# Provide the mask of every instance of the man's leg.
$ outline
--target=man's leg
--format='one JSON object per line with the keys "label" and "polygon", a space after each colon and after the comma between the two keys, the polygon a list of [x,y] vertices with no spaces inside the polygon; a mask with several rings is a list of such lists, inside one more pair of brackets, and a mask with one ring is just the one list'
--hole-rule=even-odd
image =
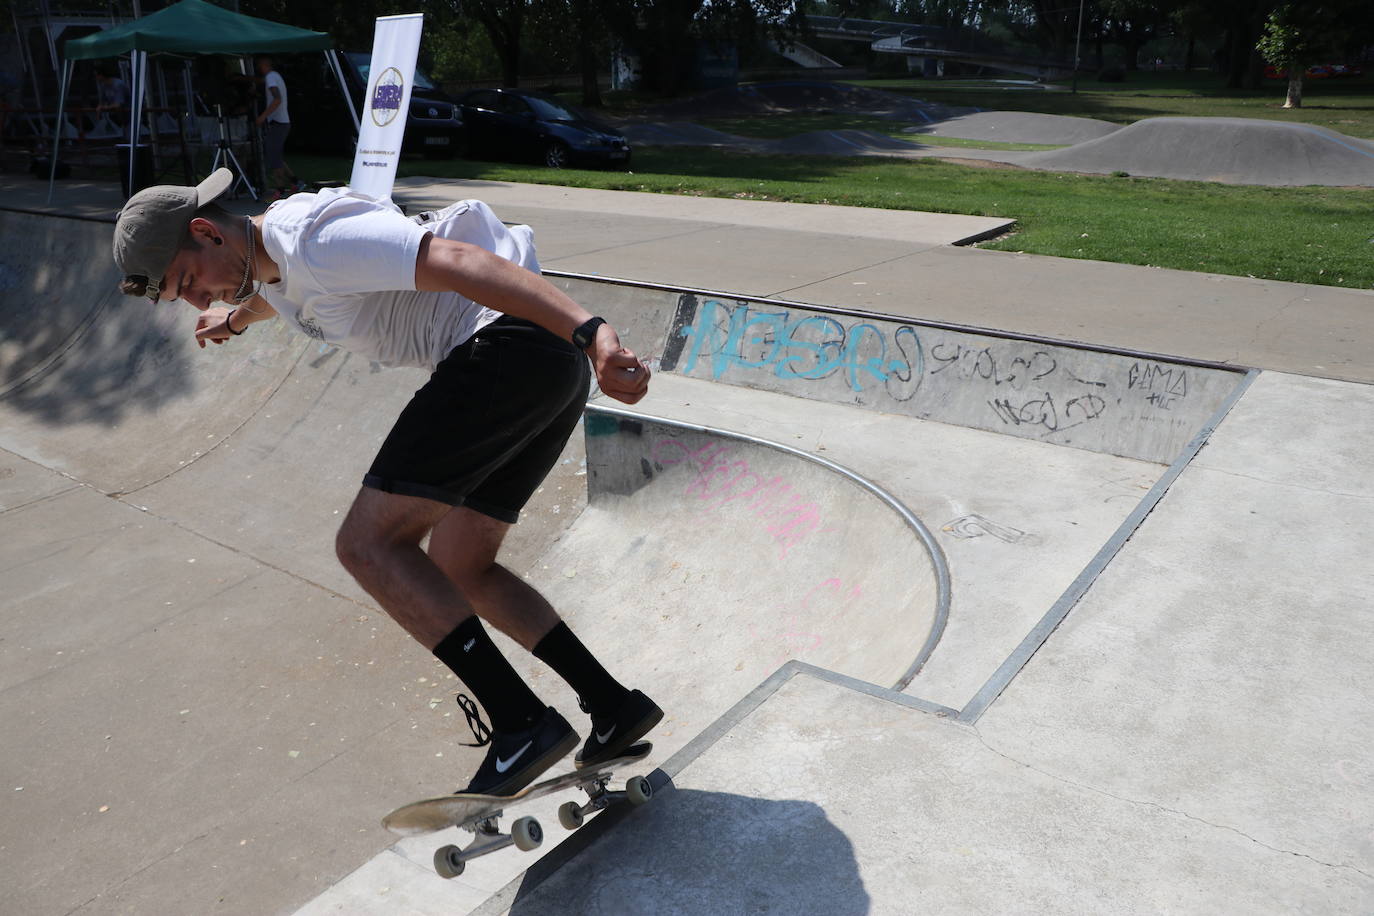
{"label": "man's leg", "polygon": [[480,746],[490,741],[491,751],[464,791],[506,795],[521,789],[577,745],[577,735],[563,717],[538,699],[494,645],[459,588],[419,547],[424,535],[451,509],[442,503],[363,487],[339,531],[335,547],[343,565],[398,623],[449,667],[476,696],[492,721],[492,734],[485,734],[468,707],[464,707]]}
{"label": "man's leg", "polygon": [[495,560],[509,524],[461,506],[450,511],[432,530],[428,550],[436,565],[446,573],[471,602],[477,614],[515,640],[549,666],[577,692],[593,722],[592,734],[577,759],[580,766],[613,758],[654,726],[663,717],[660,709],[639,691],[630,691],[613,678],[583,644],[538,591]]}
{"label": "man's leg", "polygon": [[558,615],[540,593],[517,576],[495,561],[510,524],[465,507],[452,508],[434,527],[428,547],[428,555],[469,601],[478,615],[530,651],[560,622]]}

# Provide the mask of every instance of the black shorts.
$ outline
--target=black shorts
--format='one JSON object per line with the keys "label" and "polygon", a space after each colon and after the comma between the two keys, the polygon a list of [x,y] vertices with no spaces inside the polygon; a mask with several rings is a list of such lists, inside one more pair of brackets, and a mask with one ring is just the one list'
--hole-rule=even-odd
{"label": "black shorts", "polygon": [[590,370],[587,357],[572,344],[527,321],[505,315],[453,350],[438,366],[428,382],[416,392],[395,423],[362,483],[369,488],[467,507],[503,522],[516,523],[521,509],[552,468],[581,416],[589,392]]}

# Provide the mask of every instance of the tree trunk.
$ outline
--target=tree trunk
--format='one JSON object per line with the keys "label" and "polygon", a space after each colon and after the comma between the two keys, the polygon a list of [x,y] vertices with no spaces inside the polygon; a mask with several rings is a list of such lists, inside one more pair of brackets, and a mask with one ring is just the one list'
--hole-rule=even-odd
{"label": "tree trunk", "polygon": [[1139,53],[1142,43],[1139,38],[1132,36],[1128,36],[1122,40],[1125,63],[1125,70],[1134,72],[1139,70]]}
{"label": "tree trunk", "polygon": [[1190,35],[1187,41],[1183,65],[1183,69],[1185,73],[1189,72],[1192,67],[1192,63],[1195,46],[1195,39]]}
{"label": "tree trunk", "polygon": [[582,105],[589,107],[601,107],[602,101],[599,90],[598,69],[598,57],[596,45],[584,34],[579,50],[579,61],[581,73],[582,91]]}
{"label": "tree trunk", "polygon": [[1300,65],[1290,65],[1289,71],[1287,95],[1283,108],[1288,109],[1302,107],[1302,95],[1303,73]]}

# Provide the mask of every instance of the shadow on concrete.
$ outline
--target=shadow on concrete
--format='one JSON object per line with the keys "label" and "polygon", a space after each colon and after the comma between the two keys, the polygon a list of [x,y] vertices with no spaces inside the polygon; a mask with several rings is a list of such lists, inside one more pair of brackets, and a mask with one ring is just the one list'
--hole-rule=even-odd
{"label": "shadow on concrete", "polygon": [[8,212],[0,213],[0,333],[0,398],[7,411],[18,411],[53,425],[86,422],[112,427],[131,411],[154,406],[185,393],[192,382],[185,346],[172,338],[173,332],[186,333],[182,315],[172,316],[170,307],[157,310],[146,302],[121,295],[115,287],[117,275],[109,253],[112,226],[107,223]]}
{"label": "shadow on concrete", "polygon": [[540,882],[538,868],[530,870],[510,909],[512,915],[591,913],[607,916],[650,913],[663,914],[777,913],[852,916],[869,913],[871,901],[863,883],[851,841],[829,821],[823,808],[810,801],[765,799],[732,794],[664,787],[649,805],[629,813],[620,823],[605,823],[589,846]]}

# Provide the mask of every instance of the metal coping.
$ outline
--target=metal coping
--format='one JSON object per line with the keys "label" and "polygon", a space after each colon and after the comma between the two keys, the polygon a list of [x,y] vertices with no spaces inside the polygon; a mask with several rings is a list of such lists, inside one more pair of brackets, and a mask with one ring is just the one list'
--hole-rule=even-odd
{"label": "metal coping", "polygon": [[[957,711],[796,660],[789,660],[648,776],[655,793],[674,787],[674,778],[797,676],[803,675],[891,703],[959,723]],[[592,845],[609,830],[635,813],[635,808],[626,804],[610,807],[555,847],[471,912],[475,916],[494,916],[505,913],[570,861]]]}
{"label": "metal coping", "polygon": [[848,307],[821,304],[664,284],[564,271],[545,269],[541,273],[546,276],[678,294],[686,294],[737,301],[746,301],[787,308],[797,308],[861,319],[904,323],[913,326],[979,335],[1005,340],[1012,340],[1098,353],[1240,374],[1250,371],[1251,367],[1199,359],[1164,355],[1152,352],[1059,339],[1039,335],[903,316]]}
{"label": "metal coping", "polygon": [[1259,375],[1259,371],[1251,369],[1247,373],[1141,501],[1062,594],[1056,602],[959,714],[959,721],[970,725],[976,723],[1062,622],[1135,532],[1206,443],[1211,435]]}
{"label": "metal coping", "polygon": [[916,534],[929,554],[937,579],[936,619],[926,640],[911,664],[891,689],[898,691],[904,690],[919,672],[937,646],[947,624],[951,598],[951,577],[943,551],[931,531],[905,504],[876,484],[842,465],[790,446],[745,434],[658,417],[619,408],[588,403],[586,412],[643,422],[650,422],[675,428],[742,442],[775,450],[821,466],[856,484],[890,507]]}

